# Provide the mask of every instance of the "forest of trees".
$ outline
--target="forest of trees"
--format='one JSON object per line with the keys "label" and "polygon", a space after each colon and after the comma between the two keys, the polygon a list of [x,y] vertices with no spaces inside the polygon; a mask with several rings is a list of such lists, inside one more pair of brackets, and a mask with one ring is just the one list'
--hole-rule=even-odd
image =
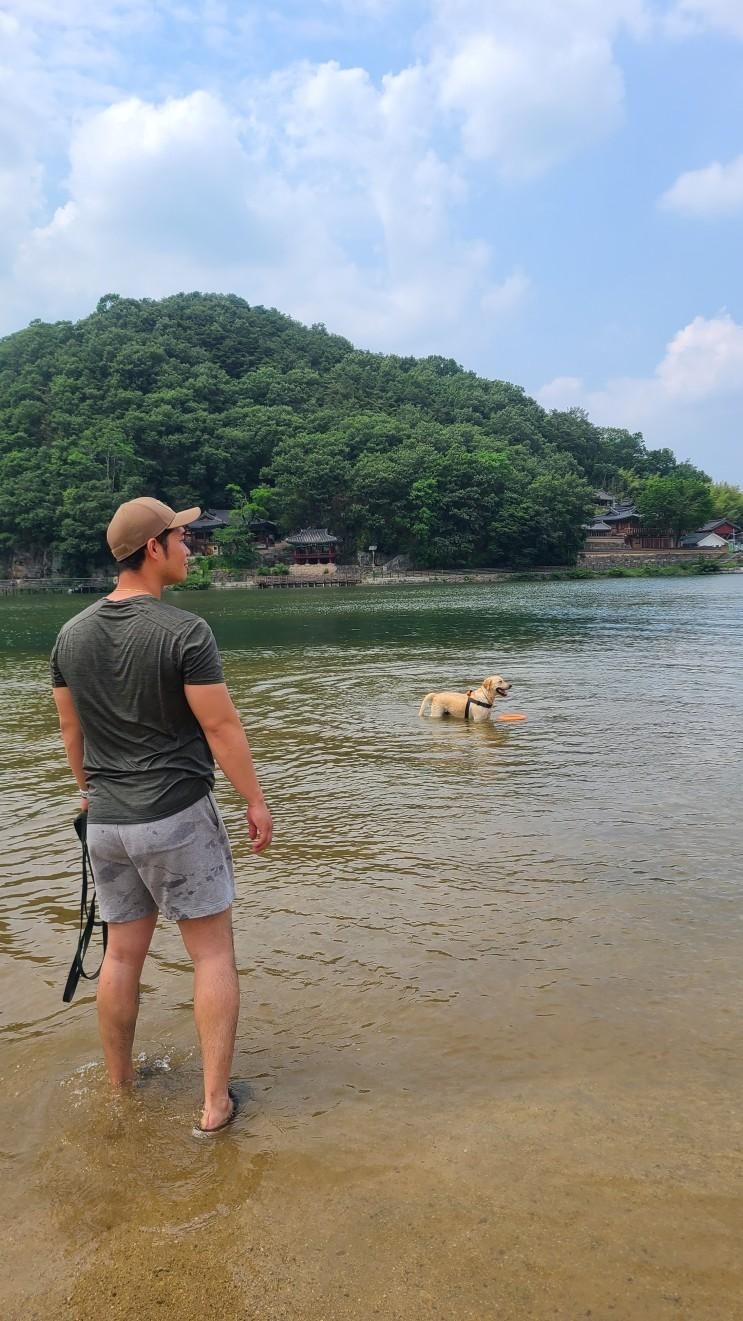
{"label": "forest of trees", "polygon": [[230,507],[242,499],[287,531],[309,524],[327,526],[340,537],[345,560],[374,542],[383,554],[406,553],[419,566],[564,564],[575,561],[597,485],[632,497],[662,521],[661,488],[675,526],[713,513],[743,515],[743,494],[736,487],[716,487],[693,465],[677,462],[670,449],[646,450],[641,434],[594,426],[580,409],[546,412],[518,386],[466,372],[450,359],[387,356],[361,351],[319,325],[307,328],[276,311],[251,306],[238,297],[192,293],[154,301],[105,296],[93,315],[75,323],[36,323],[0,341],[0,556],[6,571],[20,553],[31,556],[42,569],[84,573],[107,561],[104,530],[116,505],[134,495],[153,494],[176,506]]}

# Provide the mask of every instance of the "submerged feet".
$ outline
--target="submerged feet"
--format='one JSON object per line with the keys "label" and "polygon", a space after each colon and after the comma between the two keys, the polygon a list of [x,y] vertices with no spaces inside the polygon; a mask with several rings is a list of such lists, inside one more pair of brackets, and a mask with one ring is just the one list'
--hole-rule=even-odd
{"label": "submerged feet", "polygon": [[226,1096],[223,1101],[210,1103],[202,1109],[200,1121],[194,1132],[200,1134],[210,1134],[218,1132],[225,1128],[235,1119],[238,1108],[238,1098],[232,1088],[228,1088]]}
{"label": "submerged feet", "polygon": [[[193,1127],[194,1135],[206,1135],[219,1132],[228,1127],[234,1120],[240,1107],[240,1099],[237,1092],[229,1085],[225,1092],[219,1096],[210,1098],[203,1106],[198,1124]],[[118,1096],[135,1094],[142,1083],[146,1083],[168,1071],[171,1066],[158,1060],[149,1064],[140,1057],[136,1066],[130,1066],[130,1070],[122,1070],[114,1078],[109,1071],[109,1081],[113,1093]]]}

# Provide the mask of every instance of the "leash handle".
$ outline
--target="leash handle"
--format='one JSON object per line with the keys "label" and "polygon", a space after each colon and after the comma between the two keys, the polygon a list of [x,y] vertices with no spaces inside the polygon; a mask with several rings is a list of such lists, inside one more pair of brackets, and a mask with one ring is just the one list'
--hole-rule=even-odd
{"label": "leash handle", "polygon": [[[64,1003],[69,1003],[72,999],[81,977],[87,980],[95,980],[99,976],[107,947],[108,932],[106,922],[96,922],[96,910],[93,872],[87,845],[87,809],[83,809],[74,820],[74,828],[81,842],[82,860],[82,873],[80,919],[78,946],[69,971],[62,998]],[[95,925],[100,925],[102,930],[103,954],[99,965],[94,973],[85,972],[84,961]],[[90,903],[88,906],[88,871],[90,875],[92,891]]]}

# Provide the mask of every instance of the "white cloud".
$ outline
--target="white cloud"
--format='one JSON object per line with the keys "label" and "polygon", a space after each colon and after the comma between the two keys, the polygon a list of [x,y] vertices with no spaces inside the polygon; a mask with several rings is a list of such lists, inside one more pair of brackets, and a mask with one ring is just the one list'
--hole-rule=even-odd
{"label": "white cloud", "polygon": [[113,287],[125,292],[159,294],[203,282],[206,288],[233,266],[252,260],[275,243],[275,236],[261,229],[259,207],[251,214],[248,202],[252,181],[235,120],[218,98],[201,92],[153,106],[135,98],[122,102],[84,120],[73,139],[68,187],[71,199],[57,209],[49,225],[35,229],[20,249],[15,278],[47,314],[62,315],[64,308],[84,311],[102,292]]}
{"label": "white cloud", "polygon": [[[668,445],[678,452],[689,452],[693,460],[720,477],[743,480],[743,446],[728,451],[724,438],[737,430],[743,399],[743,327],[728,312],[709,318],[698,316],[673,336],[652,376],[611,379],[602,389],[590,389],[579,377],[558,377],[543,386],[536,396],[546,408],[565,409],[576,405],[586,408],[594,422],[642,431],[649,447]],[[720,435],[716,435],[713,419],[719,419]]]}
{"label": "white cloud", "polygon": [[711,318],[697,317],[676,333],[668,343],[663,357],[650,377],[612,379],[602,390],[589,390],[580,377],[560,376],[545,384],[538,392],[538,398],[547,407],[565,408],[579,403],[603,414],[602,423],[607,422],[606,412],[616,409],[625,417],[631,414],[634,425],[640,425],[639,416],[645,410],[653,413],[670,403],[696,402],[725,393],[743,393],[743,327],[727,312]]}
{"label": "white cloud", "polygon": [[481,297],[480,304],[482,311],[486,314],[500,314],[509,313],[522,306],[531,288],[531,283],[527,275],[521,271],[515,271],[498,285],[485,290]]}
{"label": "white cloud", "polygon": [[706,167],[683,173],[661,198],[661,204],[666,208],[694,217],[708,218],[735,214],[743,211],[743,154],[726,164],[715,162]]}
{"label": "white cloud", "polygon": [[378,19],[388,16],[391,12],[400,7],[402,0],[322,0],[323,6],[332,10],[337,9],[356,15],[367,16]]}
{"label": "white cloud", "polygon": [[[10,271],[0,289],[7,330],[29,315],[79,315],[105,288],[153,294],[184,286],[231,288],[329,324],[375,346],[468,353],[468,346],[516,311],[527,295],[528,278],[521,270],[497,270],[495,251],[479,237],[458,237],[460,209],[467,201],[472,159],[491,159],[507,174],[541,171],[611,128],[621,115],[623,88],[612,45],[623,30],[641,31],[644,0],[563,0],[558,14],[552,0],[418,0],[412,10],[400,0],[323,0],[317,18],[343,14],[379,22],[398,10],[414,23],[425,9],[432,20],[418,42],[419,61],[381,78],[332,62],[296,65],[247,86],[226,77],[259,11],[268,23],[289,11],[282,5],[259,10],[228,0],[1,0],[9,67],[0,119],[21,129],[4,156],[0,128],[0,184],[6,184],[0,215],[0,270]],[[165,92],[167,78],[182,79],[198,42],[219,56],[203,85],[212,89]],[[141,77],[149,89],[137,97],[126,89]],[[172,70],[162,55],[177,51]]]}
{"label": "white cloud", "polygon": [[42,166],[22,152],[12,163],[0,162],[0,273],[12,263],[17,246],[23,239],[41,205],[42,195]]}
{"label": "white cloud", "polygon": [[450,217],[465,188],[456,171],[433,153],[416,107],[425,103],[425,74],[414,69],[374,85],[366,72],[327,65],[300,67],[259,87],[241,118],[205,90],[154,105],[132,97],[85,118],[72,139],[67,199],[45,226],[37,226],[20,248],[13,277],[35,315],[67,316],[85,311],[104,290],[155,296],[180,288],[213,288],[243,293],[250,301],[274,304],[307,321],[323,320],[363,344],[406,351],[467,351],[468,337],[511,316],[525,294],[528,280],[521,272],[495,278],[488,245],[454,238]]}
{"label": "white cloud", "polygon": [[539,173],[611,131],[622,120],[624,93],[623,77],[614,56],[613,43],[624,28],[639,34],[644,30],[645,14],[641,0],[565,0],[558,6],[551,0],[504,0],[496,6],[485,5],[478,0],[435,0],[431,63],[436,74],[439,104],[460,123],[464,150],[474,160],[494,160],[506,174],[520,176]]}
{"label": "white cloud", "polygon": [[681,400],[698,400],[729,391],[743,392],[743,326],[737,323],[730,314],[725,313],[710,319],[699,316],[676,334],[667,347],[666,354],[656,370],[656,376],[661,389],[669,398]]}
{"label": "white cloud", "polygon": [[452,335],[459,353],[476,333],[475,316],[484,316],[491,326],[515,310],[525,294],[528,280],[519,272],[494,280],[491,249],[481,241],[456,240],[451,219],[466,195],[466,184],[457,166],[444,161],[431,147],[434,114],[430,71],[422,64],[383,78],[377,87],[364,69],[344,69],[334,62],[318,66],[300,66],[273,77],[253,94],[250,121],[259,124],[265,153],[292,187],[311,190],[313,215],[331,257],[319,273],[331,298],[337,299],[339,328],[362,342],[399,348],[417,346],[422,351],[442,349],[447,334]]}
{"label": "white cloud", "polygon": [[740,0],[677,0],[669,15],[671,29],[683,36],[708,29],[730,34],[743,39],[743,6]]}
{"label": "white cloud", "polygon": [[177,0],[64,0],[64,4],[56,0],[3,0],[3,10],[7,14],[36,25],[43,24],[61,31],[96,31],[112,32],[125,28],[147,27],[156,16],[174,14],[184,7],[178,5]]}
{"label": "white cloud", "polygon": [[550,409],[565,410],[579,404],[586,391],[582,378],[574,376],[559,376],[544,384],[537,393],[537,397],[544,407]]}
{"label": "white cloud", "polygon": [[4,57],[0,64],[0,275],[12,265],[17,246],[43,212],[43,141],[53,136],[53,102],[45,93],[35,76],[40,66],[33,42],[17,17],[11,13],[0,11],[0,49]]}

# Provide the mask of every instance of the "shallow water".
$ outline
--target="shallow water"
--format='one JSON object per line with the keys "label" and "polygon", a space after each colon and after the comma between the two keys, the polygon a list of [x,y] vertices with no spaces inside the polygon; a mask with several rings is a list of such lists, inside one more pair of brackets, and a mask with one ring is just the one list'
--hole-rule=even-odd
{"label": "shallow water", "polygon": [[[0,859],[0,1114],[6,1250],[0,1297],[3,1317],[194,1317],[213,1312],[268,1319],[423,1318],[743,1318],[743,1161],[741,999],[740,760],[743,743],[743,576],[707,579],[370,589],[321,593],[199,593],[176,602],[204,614],[214,628],[276,819],[276,843],[264,859],[249,855],[237,802],[223,779],[218,790],[237,858],[236,942],[243,1000],[235,1070],[244,1100],[238,1123],[214,1143],[189,1137],[201,1085],[190,1008],[190,977],[176,929],[159,927],[145,971],[138,1041],[144,1076],[134,1097],[111,1101],[101,1071],[90,987],[64,1007],[60,994],[75,942],[76,841],[70,825],[75,806],[47,689],[46,656],[59,624],[82,605],[72,597],[0,602],[4,806]],[[525,724],[476,726],[418,719],[418,702],[431,687],[467,688],[495,670],[514,682],[508,709],[527,713]]]}

